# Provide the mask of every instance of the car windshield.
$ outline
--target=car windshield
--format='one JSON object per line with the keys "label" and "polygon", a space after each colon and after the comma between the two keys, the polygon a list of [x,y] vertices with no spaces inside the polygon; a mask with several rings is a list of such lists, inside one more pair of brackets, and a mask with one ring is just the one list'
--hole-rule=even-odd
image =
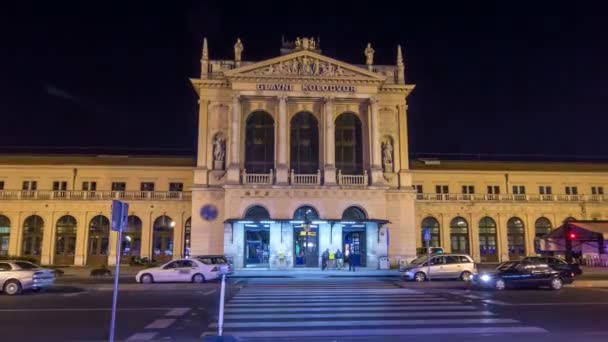
{"label": "car windshield", "polygon": [[196,259],[206,264],[227,264],[227,262],[225,258],[220,256],[199,256],[201,257],[196,257]]}
{"label": "car windshield", "polygon": [[25,270],[32,269],[41,268],[37,265],[29,262],[19,261],[14,263],[16,264],[16,265]]}
{"label": "car windshield", "polygon": [[424,256],[419,258],[418,258],[412,261],[411,264],[415,265],[419,265],[422,264],[428,260],[428,256]]}

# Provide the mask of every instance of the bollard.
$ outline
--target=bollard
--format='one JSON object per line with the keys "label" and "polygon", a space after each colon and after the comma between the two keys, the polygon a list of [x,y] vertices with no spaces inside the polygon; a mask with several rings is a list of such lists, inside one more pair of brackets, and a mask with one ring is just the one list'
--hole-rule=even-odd
{"label": "bollard", "polygon": [[223,332],[224,309],[225,287],[225,273],[222,272],[221,290],[220,293],[219,313],[218,318],[218,336],[222,336]]}

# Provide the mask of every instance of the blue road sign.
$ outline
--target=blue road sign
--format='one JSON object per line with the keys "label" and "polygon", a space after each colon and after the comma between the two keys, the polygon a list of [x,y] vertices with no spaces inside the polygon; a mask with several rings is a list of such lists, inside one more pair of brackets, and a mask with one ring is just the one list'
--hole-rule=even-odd
{"label": "blue road sign", "polygon": [[216,219],[218,215],[218,208],[211,204],[206,204],[208,205],[205,205],[201,208],[200,213],[201,216],[204,220],[211,221]]}
{"label": "blue road sign", "polygon": [[111,229],[114,231],[124,231],[127,224],[128,210],[128,203],[123,202],[116,200],[112,200],[112,222]]}
{"label": "blue road sign", "polygon": [[431,232],[430,228],[423,228],[423,238],[425,242],[427,242],[431,240]]}

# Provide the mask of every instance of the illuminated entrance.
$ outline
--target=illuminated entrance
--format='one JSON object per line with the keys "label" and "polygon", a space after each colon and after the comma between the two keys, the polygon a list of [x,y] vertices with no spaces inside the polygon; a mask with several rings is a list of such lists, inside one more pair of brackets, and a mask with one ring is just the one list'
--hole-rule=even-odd
{"label": "illuminated entrance", "polygon": [[360,208],[352,206],[346,209],[343,213],[342,218],[343,222],[342,235],[344,259],[345,263],[356,262],[357,267],[358,266],[366,267],[367,247],[366,249],[367,242],[366,237],[367,233],[365,221],[367,218],[365,213]]}
{"label": "illuminated entrance", "polygon": [[269,267],[270,245],[270,226],[268,221],[270,218],[269,212],[264,207],[258,206],[253,206],[246,211],[244,225],[244,235],[245,239],[244,248],[244,263],[245,267]]}
{"label": "illuminated entrance", "polygon": [[319,267],[319,252],[318,248],[319,242],[319,236],[318,223],[316,222],[319,218],[317,211],[313,208],[309,206],[304,206],[297,209],[294,214],[294,220],[292,221],[294,232],[294,267]]}

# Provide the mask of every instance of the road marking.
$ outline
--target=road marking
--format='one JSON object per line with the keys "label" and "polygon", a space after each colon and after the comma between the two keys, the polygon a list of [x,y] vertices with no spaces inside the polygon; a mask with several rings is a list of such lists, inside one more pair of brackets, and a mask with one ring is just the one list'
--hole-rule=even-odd
{"label": "road marking", "polygon": [[151,323],[146,326],[145,329],[164,329],[168,327],[176,321],[176,319],[157,319]]}
{"label": "road marking", "polygon": [[175,308],[171,310],[164,316],[182,316],[190,310],[190,308]]}
{"label": "road marking", "polygon": [[[315,321],[292,321],[288,322],[284,321],[270,322],[224,322],[223,328],[246,328],[250,327],[261,328],[267,328],[306,327],[324,327],[365,326],[403,325],[407,325],[462,324],[506,324],[519,323],[519,320],[496,318],[478,318],[474,319],[447,319],[427,320],[423,319],[401,320],[376,320],[338,321],[333,320]],[[218,323],[211,323],[208,328],[216,328]]]}
{"label": "road marking", "polygon": [[[347,318],[370,317],[436,317],[465,316],[494,316],[494,313],[487,311],[475,311],[431,312],[376,312],[332,313],[308,313],[302,314],[298,313],[292,314],[287,313],[271,314],[227,314],[223,317],[226,319],[290,319],[295,318],[299,319],[306,318]],[[352,321],[353,325],[357,325],[357,321]]]}
{"label": "road marking", "polygon": [[203,293],[203,295],[209,295],[214,293],[218,290],[213,289],[215,290],[211,290]]}
{"label": "road marking", "polygon": [[[365,302],[369,302],[390,301],[390,298],[338,298],[333,299],[325,298],[314,299],[306,297],[306,303],[324,303],[329,300],[333,303],[347,303],[356,302],[360,303]],[[232,300],[231,299],[230,303],[235,303],[243,304],[247,303],[251,304],[276,303],[301,303],[303,299],[278,299],[270,298],[246,299],[236,298]],[[400,302],[418,302],[422,301],[429,302],[444,302],[448,299],[440,298],[427,298],[421,299],[417,298],[411,299],[395,298],[394,302],[395,301]]]}
{"label": "road marking", "polygon": [[[357,312],[376,311],[424,311],[457,310],[478,309],[474,306],[468,305],[448,305],[426,306],[406,307],[408,306],[386,306],[382,305],[369,307],[356,307],[352,306],[342,307],[332,307],[331,305],[326,307],[314,307],[306,308],[305,311],[310,312],[344,312],[353,311]],[[279,309],[275,307],[271,308],[259,308],[256,306],[248,306],[243,308],[227,308],[225,313],[245,312],[250,313],[273,312],[281,311],[279,312],[299,312],[304,311],[299,307],[288,307]]]}
{"label": "road marking", "polygon": [[[0,312],[66,312],[73,311],[77,312],[82,311],[82,312],[91,311],[111,311],[111,308],[30,308],[28,309],[0,309]],[[159,308],[161,307],[152,307],[150,308],[117,308],[118,311],[149,311],[170,310],[174,308],[169,307]]]}
{"label": "road marking", "polygon": [[[347,303],[343,303],[343,305],[348,305],[351,307],[369,306],[386,305],[433,305],[440,304],[438,305],[451,304],[461,304],[460,302],[452,301],[433,302],[419,301],[397,300],[383,300],[379,301],[367,303],[361,302]],[[281,309],[287,307],[307,307],[330,306],[335,306],[335,303],[326,302],[312,303],[306,302],[304,303],[288,303],[284,304],[280,303],[271,303],[267,304],[263,303],[255,304],[256,307],[275,307],[279,306]],[[226,307],[234,308],[237,307],[251,307],[251,303],[247,304],[227,304]]]}
{"label": "road marking", "polygon": [[565,306],[594,305],[608,305],[608,302],[575,302],[577,303],[569,302],[555,302],[553,303],[510,303],[512,304],[507,303],[505,304],[512,306],[562,306],[567,305]]}
{"label": "road marking", "polygon": [[411,335],[432,335],[455,334],[494,334],[517,333],[547,333],[548,331],[543,328],[522,326],[523,327],[489,327],[469,328],[465,327],[441,328],[436,327],[424,328],[386,329],[355,329],[303,330],[269,330],[247,331],[236,331],[230,332],[230,336],[256,338],[276,338],[281,337],[285,338],[294,337],[315,337],[338,336],[342,337],[363,336],[388,336]]}
{"label": "road marking", "polygon": [[155,332],[150,332],[148,333],[137,333],[133,335],[131,335],[128,339],[127,337],[127,341],[144,341],[151,340],[158,334]]}
{"label": "road marking", "polygon": [[63,294],[64,297],[70,297],[79,295],[83,294],[87,294],[89,292],[83,291],[85,292],[79,292]]}
{"label": "road marking", "polygon": [[482,302],[486,304],[490,304],[504,306],[509,306],[513,304],[509,303],[503,301],[490,299],[482,300]]}

